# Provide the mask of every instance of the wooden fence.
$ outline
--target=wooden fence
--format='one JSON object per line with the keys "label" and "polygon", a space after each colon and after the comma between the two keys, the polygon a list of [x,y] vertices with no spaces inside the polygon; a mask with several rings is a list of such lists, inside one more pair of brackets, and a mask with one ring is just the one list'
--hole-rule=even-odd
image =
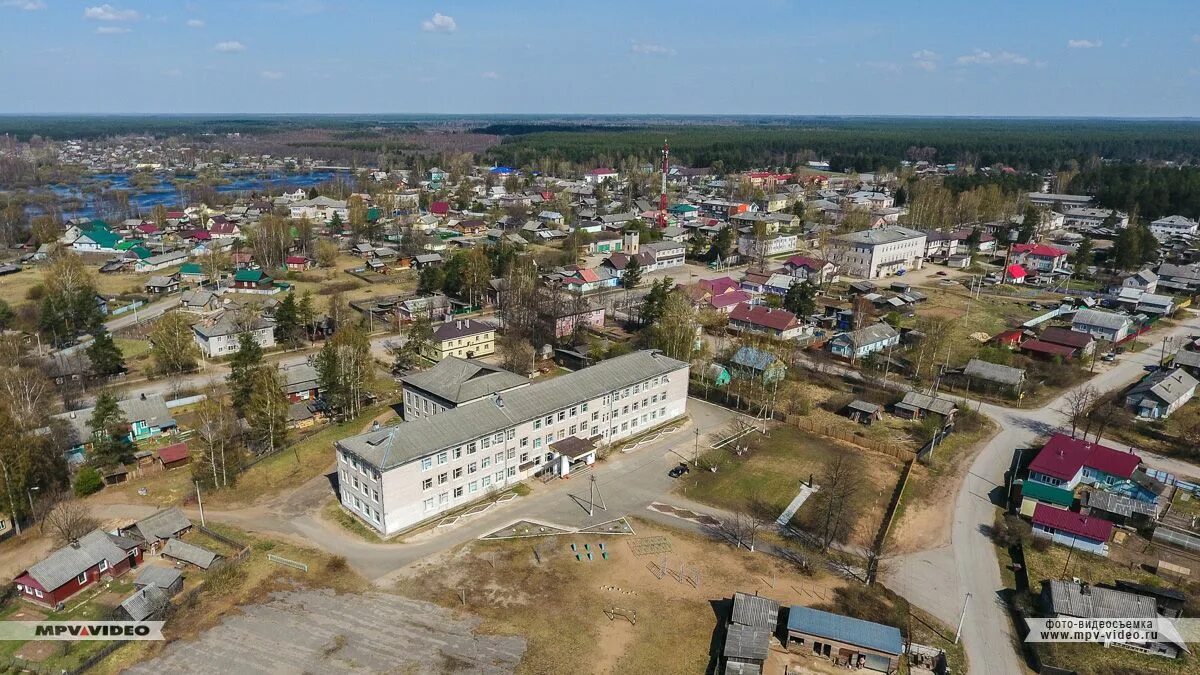
{"label": "wooden fence", "polygon": [[851,430],[840,428],[831,424],[820,423],[804,416],[791,416],[786,414],[781,416],[785,423],[793,424],[802,430],[846,443],[871,451],[887,455],[904,462],[910,462],[916,458],[916,453],[911,450],[892,443],[873,440],[859,436]]}

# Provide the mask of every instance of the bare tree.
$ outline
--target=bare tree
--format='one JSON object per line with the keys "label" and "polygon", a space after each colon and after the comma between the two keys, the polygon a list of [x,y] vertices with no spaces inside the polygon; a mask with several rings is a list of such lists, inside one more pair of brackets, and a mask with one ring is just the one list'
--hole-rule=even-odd
{"label": "bare tree", "polygon": [[851,502],[858,489],[858,477],[861,472],[855,461],[845,454],[838,454],[830,461],[820,482],[820,487],[813,496],[816,533],[822,554],[827,552],[834,542],[842,539],[847,535],[852,524],[850,516]]}
{"label": "bare tree", "polygon": [[86,505],[81,501],[69,498],[58,502],[48,511],[43,521],[43,526],[51,532],[59,544],[64,544],[76,540],[95,529],[98,525],[98,521],[92,517]]}
{"label": "bare tree", "polygon": [[1072,437],[1074,438],[1078,427],[1086,420],[1088,413],[1101,394],[1092,384],[1086,384],[1067,393],[1063,399],[1063,407],[1058,411],[1066,416],[1070,420]]}

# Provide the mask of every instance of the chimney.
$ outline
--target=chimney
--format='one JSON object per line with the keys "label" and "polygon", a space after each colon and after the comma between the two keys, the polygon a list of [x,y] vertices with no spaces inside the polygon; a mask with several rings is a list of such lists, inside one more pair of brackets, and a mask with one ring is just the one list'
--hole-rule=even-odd
{"label": "chimney", "polygon": [[457,321],[456,322],[456,329],[461,329],[462,327],[462,322],[463,321],[459,320]]}
{"label": "chimney", "polygon": [[80,548],[80,544],[78,540],[76,539],[72,539],[69,545],[74,549],[78,549]]}
{"label": "chimney", "polygon": [[140,399],[144,401],[147,398],[145,393],[144,392],[140,394]]}
{"label": "chimney", "polygon": [[379,422],[377,420],[372,423],[371,431],[375,431],[379,430],[381,426]]}

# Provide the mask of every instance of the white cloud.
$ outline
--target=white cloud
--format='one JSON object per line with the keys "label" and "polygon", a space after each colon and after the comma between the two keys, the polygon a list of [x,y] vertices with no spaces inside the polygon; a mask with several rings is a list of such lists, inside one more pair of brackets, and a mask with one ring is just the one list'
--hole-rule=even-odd
{"label": "white cloud", "polygon": [[246,50],[246,46],[238,41],[224,41],[218,43],[214,46],[214,50],[218,52],[226,53],[241,52]]}
{"label": "white cloud", "polygon": [[435,13],[431,19],[423,21],[421,25],[422,30],[426,32],[446,32],[444,33],[454,32],[457,28],[456,22],[452,17],[439,13]]}
{"label": "white cloud", "polygon": [[481,78],[486,79],[495,80],[500,79],[500,75],[494,71],[488,71],[481,73]]}
{"label": "white cloud", "polygon": [[193,18],[186,21],[186,26],[193,28],[203,28],[206,24],[204,20],[198,19]]}
{"label": "white cloud", "polygon": [[1098,48],[1102,46],[1103,42],[1099,40],[1079,39],[1069,39],[1067,45],[1070,49],[1085,49]]}
{"label": "white cloud", "polygon": [[0,6],[11,7],[26,11],[32,11],[46,9],[46,4],[41,0],[6,0],[0,2]]}
{"label": "white cloud", "polygon": [[1028,65],[1032,62],[1028,57],[1008,51],[993,52],[976,48],[971,54],[959,56],[956,61],[960,65]]}
{"label": "white cloud", "polygon": [[916,67],[926,71],[931,72],[937,69],[937,63],[941,56],[929,49],[922,49],[913,53],[912,56]]}
{"label": "white cloud", "polygon": [[98,34],[112,35],[121,34],[132,32],[130,28],[118,26],[100,26],[94,31]]}
{"label": "white cloud", "polygon": [[88,19],[102,21],[133,21],[139,19],[140,15],[137,11],[129,9],[118,9],[109,4],[85,8],[84,17]]}
{"label": "white cloud", "polygon": [[659,44],[638,42],[634,42],[630,48],[633,53],[644,55],[676,55],[675,49]]}
{"label": "white cloud", "polygon": [[284,75],[282,72],[277,71],[264,70],[260,74],[263,79],[272,80],[278,80],[283,79]]}

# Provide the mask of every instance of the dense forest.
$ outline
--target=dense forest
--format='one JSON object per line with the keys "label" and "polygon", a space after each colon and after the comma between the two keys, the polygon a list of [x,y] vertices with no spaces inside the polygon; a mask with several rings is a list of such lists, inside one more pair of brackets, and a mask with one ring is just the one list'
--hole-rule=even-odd
{"label": "dense forest", "polygon": [[1182,215],[1193,219],[1200,218],[1200,167],[1151,166],[1134,164],[1104,165],[1078,174],[1070,182],[1068,192],[1095,195],[1097,202],[1104,206],[1120,209],[1132,214],[1140,214],[1145,221],[1169,215]]}
{"label": "dense forest", "polygon": [[1172,160],[1186,163],[1200,158],[1200,123],[1181,121],[1065,120],[888,118],[814,119],[797,118],[790,124],[686,125],[590,127],[586,130],[561,131],[561,124],[545,127],[535,124],[497,124],[477,130],[482,133],[506,135],[504,142],[488,151],[488,158],[507,165],[526,166],[538,162],[602,163],[605,158],[637,157],[651,162],[665,137],[670,142],[673,159],[694,166],[718,165],[730,171],[769,165],[790,166],[812,159],[827,159],[834,170],[870,171],[896,167],[904,159],[982,166],[1001,164],[1034,171],[1054,171],[1070,160],[1082,163],[1096,157],[1119,160]]}

